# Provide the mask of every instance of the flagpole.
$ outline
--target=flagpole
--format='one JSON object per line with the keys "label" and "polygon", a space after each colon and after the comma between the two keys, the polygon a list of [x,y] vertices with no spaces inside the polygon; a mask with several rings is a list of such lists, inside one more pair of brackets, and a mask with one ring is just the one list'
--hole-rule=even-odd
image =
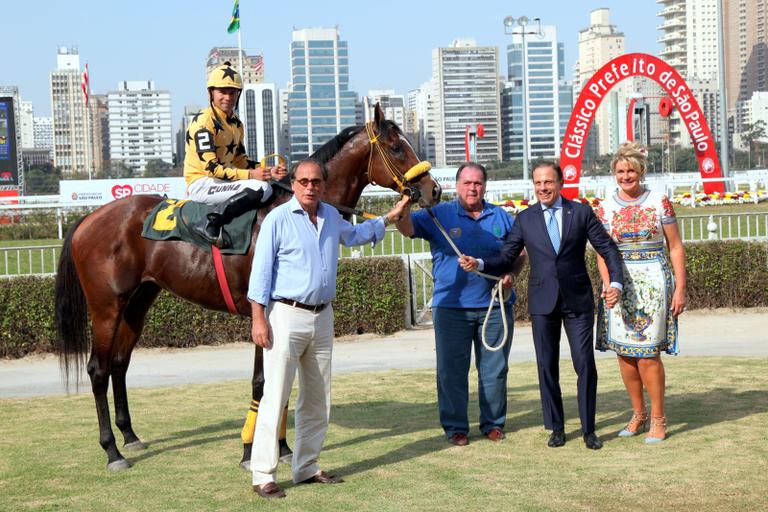
{"label": "flagpole", "polygon": [[241,33],[241,29],[239,26],[237,32],[238,37],[239,63],[239,71],[241,79],[244,81],[243,68],[243,64],[244,56],[242,48]]}

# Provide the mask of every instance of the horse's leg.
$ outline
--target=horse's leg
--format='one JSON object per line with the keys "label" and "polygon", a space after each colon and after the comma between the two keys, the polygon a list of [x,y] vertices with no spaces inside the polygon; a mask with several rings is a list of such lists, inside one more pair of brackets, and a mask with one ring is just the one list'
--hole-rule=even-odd
{"label": "horse's leg", "polygon": [[149,309],[160,291],[159,287],[151,283],[144,283],[132,295],[124,311],[117,329],[115,350],[112,357],[111,374],[113,390],[115,411],[115,423],[122,433],[124,438],[124,448],[130,450],[145,450],[146,446],[133,431],[128,404],[126,384],[126,375],[132,352],[142,332],[146,315]]}
{"label": "horse's leg", "polygon": [[111,352],[121,308],[116,303],[111,307],[102,306],[98,312],[92,312],[93,336],[93,345],[90,359],[87,366],[87,370],[90,377],[95,400],[99,427],[99,443],[106,452],[108,459],[107,469],[115,471],[126,469],[131,466],[117,448],[111,425],[107,393],[111,368]]}
{"label": "horse's leg", "polygon": [[[252,451],[252,446],[260,401],[263,395],[264,382],[263,363],[263,351],[260,347],[256,347],[254,361],[254,369],[252,379],[252,399],[241,434],[243,445],[243,454],[239,465],[244,469],[250,470],[250,463]],[[287,443],[286,437],[288,405],[286,404],[283,414],[279,439],[279,453],[281,462],[290,462],[293,453]]]}

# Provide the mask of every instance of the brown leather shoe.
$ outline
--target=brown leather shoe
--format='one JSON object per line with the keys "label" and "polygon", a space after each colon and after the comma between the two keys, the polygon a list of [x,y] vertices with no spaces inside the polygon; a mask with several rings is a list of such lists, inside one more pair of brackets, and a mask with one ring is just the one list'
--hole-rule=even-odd
{"label": "brown leather shoe", "polygon": [[503,440],[505,436],[504,432],[499,428],[494,427],[489,431],[484,434],[489,440],[497,442]]}
{"label": "brown leather shoe", "polygon": [[252,485],[253,489],[260,497],[268,499],[281,498],[285,498],[286,496],[285,492],[274,482],[267,482],[269,483],[258,485]]}
{"label": "brown leather shoe", "polygon": [[455,433],[449,437],[448,440],[449,443],[458,446],[465,446],[469,444],[469,441],[466,434],[462,433]]}
{"label": "brown leather shoe", "polygon": [[328,474],[321,470],[320,472],[305,480],[298,483],[303,484],[310,484],[314,483],[327,484],[336,484],[345,482],[341,477],[334,476]]}

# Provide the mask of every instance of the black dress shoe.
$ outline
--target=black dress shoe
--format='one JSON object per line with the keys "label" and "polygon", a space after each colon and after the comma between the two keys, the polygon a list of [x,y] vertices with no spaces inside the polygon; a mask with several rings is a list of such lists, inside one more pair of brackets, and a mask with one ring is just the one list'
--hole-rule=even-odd
{"label": "black dress shoe", "polygon": [[584,442],[587,448],[590,449],[597,450],[602,448],[603,444],[594,432],[590,432],[583,435]]}
{"label": "black dress shoe", "polygon": [[341,477],[334,476],[328,474],[323,471],[321,471],[309,478],[298,483],[303,484],[310,484],[314,483],[327,484],[336,484],[345,482]]}
{"label": "black dress shoe", "polygon": [[561,447],[565,445],[566,441],[565,433],[563,429],[554,429],[548,441],[547,445],[552,448]]}

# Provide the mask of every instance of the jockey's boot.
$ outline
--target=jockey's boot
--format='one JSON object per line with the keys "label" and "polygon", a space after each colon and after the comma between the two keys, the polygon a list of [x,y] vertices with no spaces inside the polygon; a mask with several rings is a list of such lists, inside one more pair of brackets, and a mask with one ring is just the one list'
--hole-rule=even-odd
{"label": "jockey's boot", "polygon": [[247,188],[218,205],[214,210],[207,214],[206,221],[196,224],[192,228],[196,233],[212,244],[218,245],[221,244],[221,227],[236,217],[250,210],[261,208],[270,204],[274,194],[270,194],[266,200],[263,199],[264,193],[262,189],[256,190]]}

